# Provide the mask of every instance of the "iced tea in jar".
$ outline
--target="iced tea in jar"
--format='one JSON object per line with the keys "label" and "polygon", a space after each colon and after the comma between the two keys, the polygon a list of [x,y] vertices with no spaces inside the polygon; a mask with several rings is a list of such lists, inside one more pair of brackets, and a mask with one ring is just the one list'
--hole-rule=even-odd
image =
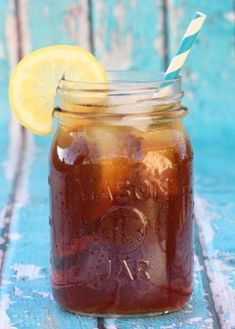
{"label": "iced tea in jar", "polygon": [[62,79],[57,89],[56,106],[54,113],[58,126],[52,143],[50,156],[51,228],[51,276],[54,298],[64,309],[81,314],[96,315],[144,315],[167,312],[182,308],[187,302],[192,292],[192,262],[193,258],[192,237],[193,214],[192,173],[192,148],[181,119],[187,114],[187,109],[181,105],[182,92],[180,78],[172,80],[163,88],[159,88],[162,75],[151,72],[123,72],[109,72],[109,84],[79,83]]}

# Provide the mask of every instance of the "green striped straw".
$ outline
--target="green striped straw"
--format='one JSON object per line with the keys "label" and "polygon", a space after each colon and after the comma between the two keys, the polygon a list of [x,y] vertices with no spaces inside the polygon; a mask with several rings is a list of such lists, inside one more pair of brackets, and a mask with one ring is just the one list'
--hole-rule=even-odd
{"label": "green striped straw", "polygon": [[197,11],[194,15],[181,41],[180,45],[167,70],[164,75],[162,84],[161,82],[160,87],[164,87],[170,84],[171,83],[164,82],[165,81],[170,80],[177,78],[178,75],[182,68],[187,57],[188,56],[193,44],[195,41],[197,36],[203,25],[206,18],[205,14]]}

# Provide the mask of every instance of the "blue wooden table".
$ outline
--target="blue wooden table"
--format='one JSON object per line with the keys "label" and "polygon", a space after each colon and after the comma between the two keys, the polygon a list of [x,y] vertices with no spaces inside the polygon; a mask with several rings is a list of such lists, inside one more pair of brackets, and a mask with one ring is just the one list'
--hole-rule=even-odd
{"label": "blue wooden table", "polygon": [[[235,53],[234,34],[235,16],[233,0],[216,1],[176,0],[167,1],[161,0],[47,0],[0,0],[0,188],[0,253],[1,275],[0,308],[0,329],[37,329],[41,328],[54,329],[126,329],[189,328],[206,329],[217,328],[230,329],[235,328],[235,98]],[[185,96],[184,102],[190,109],[190,116],[185,120],[193,142],[195,153],[195,198],[196,210],[195,233],[195,285],[194,292],[189,304],[184,310],[168,315],[134,319],[111,319],[82,317],[64,312],[53,302],[49,282],[49,236],[48,213],[48,191],[47,184],[49,137],[34,137],[18,125],[10,115],[7,93],[9,75],[11,70],[24,55],[37,48],[53,44],[77,44],[93,51],[107,68],[164,69],[169,61],[195,9],[205,12],[209,16],[183,72]]]}

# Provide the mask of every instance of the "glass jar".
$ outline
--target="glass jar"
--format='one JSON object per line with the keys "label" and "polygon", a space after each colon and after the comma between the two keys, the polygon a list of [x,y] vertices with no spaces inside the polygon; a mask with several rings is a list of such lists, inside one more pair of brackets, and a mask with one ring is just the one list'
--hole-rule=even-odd
{"label": "glass jar", "polygon": [[58,125],[51,149],[50,162],[51,216],[51,280],[54,298],[64,309],[81,314],[98,315],[144,315],[167,312],[183,308],[192,293],[192,272],[193,250],[192,241],[193,207],[192,180],[192,149],[182,121],[187,112],[186,108],[181,106],[182,91],[180,78],[165,83],[164,88],[159,89],[162,73],[119,71],[109,73],[110,79],[108,84],[92,84],[61,80],[57,90],[56,107],[53,115],[58,119]]}

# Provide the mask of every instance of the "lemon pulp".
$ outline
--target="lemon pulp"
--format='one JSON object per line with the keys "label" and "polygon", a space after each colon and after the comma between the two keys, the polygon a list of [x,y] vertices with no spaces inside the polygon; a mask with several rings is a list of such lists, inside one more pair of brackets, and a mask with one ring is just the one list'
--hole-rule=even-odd
{"label": "lemon pulp", "polygon": [[76,46],[59,45],[39,49],[26,56],[18,63],[11,76],[9,84],[9,98],[11,109],[17,119],[22,125],[35,134],[43,135],[50,134],[52,129],[52,114],[54,106],[54,99],[59,80],[64,75],[69,80],[82,82],[103,83],[107,83],[107,77],[104,69],[95,57],[91,53],[84,49]]}

